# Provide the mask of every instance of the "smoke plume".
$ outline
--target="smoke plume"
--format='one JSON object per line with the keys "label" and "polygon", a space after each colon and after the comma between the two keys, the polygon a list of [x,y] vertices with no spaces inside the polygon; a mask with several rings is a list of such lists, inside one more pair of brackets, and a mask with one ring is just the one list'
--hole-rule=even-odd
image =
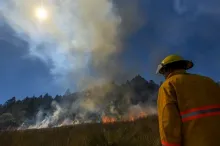
{"label": "smoke plume", "polygon": [[[46,63],[51,69],[50,71],[54,78],[54,81],[64,89],[74,87],[77,91],[76,86],[79,89],[87,87],[91,84],[103,82],[110,80],[122,72],[122,70],[116,59],[122,48],[122,40],[141,25],[134,25],[136,24],[140,24],[139,19],[134,23],[133,19],[139,18],[137,9],[138,5],[132,5],[138,2],[134,1],[128,5],[124,6],[120,3],[109,0],[61,0],[8,0],[6,1],[0,0],[0,13],[11,27],[15,30],[17,36],[29,43],[29,54],[27,55],[30,59],[34,57],[39,59]],[[35,17],[35,11],[40,6],[44,7],[48,14],[48,19],[41,21]],[[125,15],[127,10],[130,15]],[[124,25],[127,24],[127,29]]]}
{"label": "smoke plume", "polygon": [[[0,1],[0,12],[6,21],[14,30],[18,37],[29,43],[29,54],[25,57],[39,59],[49,66],[51,75],[54,77],[54,81],[64,89],[69,88],[73,88],[76,90],[82,90],[86,88],[90,89],[94,86],[106,83],[117,78],[118,81],[127,79],[134,72],[128,71],[121,65],[118,57],[124,46],[124,40],[142,26],[144,22],[139,14],[138,1],[134,0],[128,3],[124,0],[112,1],[114,0],[49,0],[9,0],[5,1]],[[126,95],[120,95],[120,88],[115,85],[106,84],[101,86],[99,90],[94,90],[95,92],[86,91],[75,99],[68,100],[58,103],[54,101],[51,106],[51,110],[40,109],[35,117],[24,122],[19,129],[34,128],[40,128],[53,127],[73,124],[93,122],[100,122],[103,116],[129,116],[129,113],[136,114],[144,111],[152,114],[152,110],[147,110],[138,105],[133,107],[129,100],[133,94],[128,87]],[[48,14],[48,18],[44,20],[36,17],[36,11],[39,7],[43,7]],[[119,99],[123,99],[118,108]],[[118,89],[115,94],[109,94]]]}

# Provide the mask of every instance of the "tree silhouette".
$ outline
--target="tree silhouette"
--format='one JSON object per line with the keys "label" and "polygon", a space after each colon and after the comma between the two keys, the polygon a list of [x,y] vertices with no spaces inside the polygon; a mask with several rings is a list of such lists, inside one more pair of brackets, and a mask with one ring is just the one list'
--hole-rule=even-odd
{"label": "tree silhouette", "polygon": [[[80,92],[71,93],[68,88],[63,96],[57,94],[54,98],[47,93],[38,97],[27,97],[22,100],[16,100],[16,97],[13,97],[5,102],[3,105],[0,105],[0,129],[8,128],[6,127],[11,126],[17,126],[21,124],[27,120],[31,120],[35,119],[37,114],[40,110],[44,111],[43,115],[50,114],[57,108],[52,105],[53,101],[60,105],[63,109],[67,109],[65,113],[60,115],[58,121],[66,118],[70,119],[79,118],[77,113],[83,113],[86,109],[90,108],[87,117],[94,119],[100,116],[100,112],[106,112],[106,114],[121,116],[128,110],[129,106],[141,103],[145,103],[153,96],[155,96],[159,88],[159,86],[152,80],[148,81],[139,75],[136,75],[131,81],[127,80],[125,84],[117,85],[113,81],[105,84],[101,86],[95,86],[87,90]],[[84,107],[85,109],[73,109],[79,106],[80,102],[87,101]],[[92,110],[97,106],[105,109],[102,111],[96,111],[95,114]],[[152,101],[156,102],[156,98]]]}

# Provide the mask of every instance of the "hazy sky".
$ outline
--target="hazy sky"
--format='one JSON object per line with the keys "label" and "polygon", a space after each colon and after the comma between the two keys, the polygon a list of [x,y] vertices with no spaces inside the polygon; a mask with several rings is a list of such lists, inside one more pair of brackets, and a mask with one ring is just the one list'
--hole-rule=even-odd
{"label": "hazy sky", "polygon": [[[136,74],[140,74],[148,80],[152,79],[158,82],[163,79],[154,74],[159,61],[168,54],[177,53],[183,56],[187,59],[194,60],[195,66],[190,72],[206,75],[218,81],[220,72],[220,9],[220,1],[216,0],[154,0],[139,0],[138,9],[131,9],[129,5],[123,7],[128,2],[124,0],[120,0],[117,6],[122,9],[120,15],[125,19],[123,23],[117,21],[116,17],[109,17],[111,26],[107,25],[102,28],[113,28],[119,25],[125,27],[124,32],[127,37],[121,43],[123,48],[119,54],[117,51],[117,60],[121,66],[120,76],[125,76],[129,78]],[[60,83],[64,80],[53,81],[61,76],[68,76],[69,66],[74,75],[71,76],[71,88],[73,91],[78,78],[78,74],[82,74],[86,70],[86,74],[90,74],[100,72],[92,65],[90,65],[90,61],[84,54],[82,58],[77,56],[83,55],[78,52],[73,53],[77,59],[68,64],[65,58],[58,62],[59,58],[64,56],[59,56],[59,51],[54,54],[52,49],[54,44],[50,43],[49,45],[41,47],[37,41],[45,39],[50,35],[34,32],[39,30],[30,29],[31,24],[18,20],[18,24],[11,20],[16,11],[10,13],[10,19],[0,19],[0,103],[4,102],[11,97],[15,96],[19,99],[29,96],[38,95],[48,93],[52,95],[63,94],[70,84],[66,84]],[[37,49],[45,49],[44,55],[41,51],[41,57],[30,55],[30,47],[33,47],[33,42],[38,44]],[[80,66],[76,69],[70,66],[79,60],[86,63],[82,71],[78,73]],[[8,10],[3,8],[4,0],[0,0],[0,12],[1,16],[7,17]],[[68,33],[64,35],[69,37],[74,31],[78,31],[77,36],[81,33],[78,29],[71,29],[67,28]],[[112,37],[114,35],[111,30],[111,36],[102,33],[101,37],[115,41]],[[28,32],[23,33],[22,36],[18,35],[20,27],[28,29]],[[31,41],[26,39],[24,35],[31,35]],[[51,52],[46,50],[50,45]],[[50,40],[57,39],[51,36]],[[20,0],[23,4],[26,0]],[[99,57],[107,54],[99,54]],[[59,64],[67,64],[60,67]],[[102,70],[102,74],[108,74]],[[103,44],[94,39],[93,41]],[[45,60],[46,57],[52,60]],[[100,8],[100,12],[105,11]],[[83,17],[91,21],[88,17]],[[93,0],[97,2],[102,0]],[[97,20],[102,18],[96,17]],[[63,44],[64,41],[57,45]],[[60,23],[60,27],[64,26]],[[57,62],[57,66],[53,65]],[[104,61],[111,61],[109,59]],[[84,36],[82,32],[81,36]]]}

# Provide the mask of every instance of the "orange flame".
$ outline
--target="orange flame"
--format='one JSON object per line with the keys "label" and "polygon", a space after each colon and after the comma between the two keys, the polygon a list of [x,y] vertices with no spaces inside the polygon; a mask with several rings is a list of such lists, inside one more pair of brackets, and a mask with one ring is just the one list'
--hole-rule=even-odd
{"label": "orange flame", "polygon": [[128,121],[132,122],[136,119],[132,116],[129,116],[129,120]]}
{"label": "orange flame", "polygon": [[139,116],[138,114],[138,118],[144,118],[148,115],[146,114],[147,113],[141,112]]}
{"label": "orange flame", "polygon": [[[121,119],[121,121],[126,122],[127,121],[132,122],[138,119],[144,118],[148,115],[146,113],[142,112],[140,112],[137,116],[133,116],[132,114],[127,117],[129,118],[125,119]],[[103,116],[102,119],[102,123],[113,123],[117,121],[116,118],[105,116]]]}
{"label": "orange flame", "polygon": [[116,122],[116,118],[104,116],[103,118],[102,116],[102,122],[105,123],[112,123]]}

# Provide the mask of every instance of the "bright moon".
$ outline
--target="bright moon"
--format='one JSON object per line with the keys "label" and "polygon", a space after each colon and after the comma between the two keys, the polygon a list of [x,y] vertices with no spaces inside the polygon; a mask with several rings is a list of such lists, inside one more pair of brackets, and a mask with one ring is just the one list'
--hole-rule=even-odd
{"label": "bright moon", "polygon": [[37,8],[35,14],[36,12],[36,17],[41,21],[46,20],[48,16],[48,14],[47,10],[43,7],[42,6]]}

